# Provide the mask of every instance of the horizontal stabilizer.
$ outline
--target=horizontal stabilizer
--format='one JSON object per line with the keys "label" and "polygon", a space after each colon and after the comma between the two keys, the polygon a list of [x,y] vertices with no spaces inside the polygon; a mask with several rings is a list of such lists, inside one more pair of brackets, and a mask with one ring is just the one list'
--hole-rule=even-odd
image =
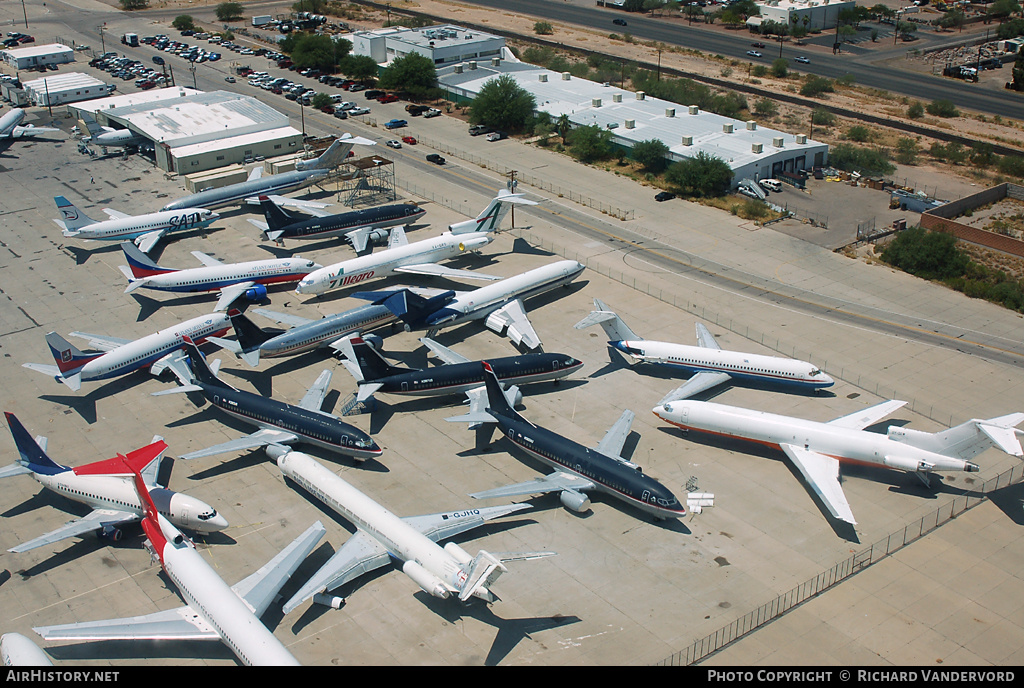
{"label": "horizontal stabilizer", "polygon": [[160,396],[172,394],[194,392],[202,392],[203,388],[197,385],[186,385],[178,387],[171,388],[151,393],[152,396]]}
{"label": "horizontal stabilizer", "polygon": [[1024,420],[1024,414],[1016,413],[993,419],[976,421],[979,429],[1002,451],[1013,456],[1021,457],[1024,453],[1022,450],[1015,426]]}
{"label": "horizontal stabilizer", "polygon": [[485,412],[477,412],[459,416],[449,417],[444,420],[452,422],[485,423],[498,423],[497,419],[489,413]]}

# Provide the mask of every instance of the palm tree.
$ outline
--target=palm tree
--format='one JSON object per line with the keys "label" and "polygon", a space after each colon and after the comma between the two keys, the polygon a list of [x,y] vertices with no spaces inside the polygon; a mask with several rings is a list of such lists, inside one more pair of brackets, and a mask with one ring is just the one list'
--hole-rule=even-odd
{"label": "palm tree", "polygon": [[568,115],[564,113],[558,117],[555,123],[555,129],[562,139],[562,144],[566,146],[567,140],[567,136],[571,128],[571,123]]}

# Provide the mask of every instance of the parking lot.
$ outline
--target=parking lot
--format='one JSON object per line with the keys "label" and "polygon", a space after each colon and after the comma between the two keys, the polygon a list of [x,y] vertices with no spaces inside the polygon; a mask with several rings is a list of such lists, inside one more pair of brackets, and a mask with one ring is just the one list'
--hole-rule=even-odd
{"label": "parking lot", "polygon": [[[552,495],[527,500],[533,508],[456,540],[466,552],[555,550],[557,557],[513,564],[494,586],[498,603],[461,605],[433,599],[393,567],[362,577],[341,590],[348,602],[338,610],[306,604],[286,617],[275,607],[263,619],[302,663],[321,665],[618,665],[655,663],[829,568],[833,563],[938,508],[1019,461],[991,449],[978,457],[981,474],[945,476],[929,490],[911,475],[882,469],[852,468],[843,485],[859,524],[853,537],[832,525],[781,453],[732,441],[682,435],[647,412],[678,381],[655,371],[632,369],[609,351],[601,330],[572,328],[602,299],[644,338],[692,343],[697,321],[706,323],[724,348],[812,359],[837,380],[836,387],[813,397],[731,386],[714,400],[824,421],[893,397],[910,401],[892,420],[923,431],[1024,409],[1018,351],[1024,351],[1017,315],[889,270],[850,261],[810,241],[676,199],[656,204],[649,189],[514,141],[469,137],[463,122],[439,116],[401,129],[422,142],[381,152],[394,159],[402,197],[430,201],[425,222],[410,230],[410,241],[429,236],[479,210],[507,182],[500,174],[449,154],[443,168],[426,164],[427,137],[601,198],[614,182],[616,197],[637,211],[625,222],[536,187],[519,187],[542,205],[515,213],[515,225],[467,266],[507,277],[567,256],[588,265],[573,286],[527,302],[527,312],[547,351],[571,354],[586,364],[574,379],[524,389],[523,416],[592,447],[626,407],[637,412],[627,456],[679,495],[692,488],[715,493],[715,507],[678,522],[657,522],[608,498],[597,497],[589,514],[571,513]],[[174,457],[251,431],[182,396],[151,397],[176,383],[140,373],[73,391],[21,364],[51,361],[44,333],[81,331],[133,338],[210,311],[211,298],[125,295],[118,247],[67,241],[54,223],[54,195],[69,195],[88,212],[105,207],[143,213],[184,192],[141,157],[88,159],[64,135],[55,140],[16,143],[4,153],[1,337],[4,410],[15,413],[31,433],[48,436],[51,457],[76,466],[135,449],[160,433]],[[475,506],[469,493],[536,477],[547,470],[498,439],[484,449],[464,427],[445,420],[465,412],[459,397],[439,401],[382,398],[377,412],[348,418],[386,448],[380,460],[361,464],[320,454],[323,463],[401,517]],[[181,603],[144,548],[137,529],[116,545],[88,537],[20,554],[0,554],[0,628],[34,637],[33,626],[152,613]],[[248,576],[318,518],[327,525],[327,537],[284,590],[285,598],[352,535],[352,526],[290,483],[260,451],[173,463],[168,486],[213,504],[232,526],[223,534],[196,539],[199,550],[229,584]],[[322,369],[335,371],[326,409],[337,411],[356,388],[346,370],[322,352],[251,367],[210,347],[231,384],[295,403]],[[173,642],[76,644],[41,643],[58,664],[236,664],[227,647]],[[79,512],[67,501],[42,493],[27,475],[0,481],[0,546],[3,550],[57,527]],[[161,244],[153,254],[163,266],[193,266],[195,249],[233,262],[268,257],[275,247],[260,243],[246,211],[235,209],[208,231]],[[438,341],[473,359],[514,353],[509,341],[476,323],[439,334]],[[311,132],[366,134],[381,142],[392,135],[371,125],[404,116],[401,103],[390,103],[364,121],[305,113]],[[316,318],[361,304],[342,292],[306,302],[287,290],[274,290],[266,307]],[[974,597],[987,581],[1013,568],[1001,598],[1019,601],[1019,557],[973,569],[975,586],[956,594]],[[407,366],[429,365],[418,333],[385,331],[385,352]],[[831,630],[853,626],[857,596],[841,585],[825,595],[844,611],[822,622]],[[319,262],[351,254],[351,248],[330,241],[286,246]],[[990,611],[1003,629],[1021,630],[1016,605]],[[971,532],[959,532],[947,549],[949,559],[972,540]],[[884,657],[896,665],[922,661],[909,653]],[[850,188],[849,202],[885,194]],[[316,198],[338,202],[336,189],[312,190]],[[224,74],[204,64],[206,82],[223,81]],[[982,663],[1010,661],[1003,657],[980,655]],[[374,284],[375,289],[404,282],[391,278]],[[427,286],[474,287],[438,281]]]}

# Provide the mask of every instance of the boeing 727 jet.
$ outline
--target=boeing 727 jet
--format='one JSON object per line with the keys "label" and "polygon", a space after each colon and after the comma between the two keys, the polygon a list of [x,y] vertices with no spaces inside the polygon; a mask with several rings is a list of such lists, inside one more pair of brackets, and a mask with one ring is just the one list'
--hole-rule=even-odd
{"label": "boeing 727 jet", "polygon": [[138,496],[146,511],[142,524],[148,540],[148,547],[184,600],[185,606],[134,617],[39,627],[32,629],[46,640],[94,641],[125,640],[222,641],[244,665],[272,666],[295,666],[299,662],[260,620],[281,589],[323,536],[325,529],[320,521],[316,522],[269,562],[249,577],[229,587],[188,538],[170,523],[157,509],[141,476],[134,469],[131,473]]}
{"label": "boeing 727 jet", "polygon": [[992,445],[1013,456],[1023,456],[1015,427],[1024,420],[1024,412],[985,420],[974,419],[943,432],[929,433],[898,426],[890,426],[886,435],[863,430],[904,405],[902,401],[888,401],[824,423],[702,401],[682,400],[654,406],[653,413],[663,420],[682,429],[747,440],[779,449],[787,456],[834,518],[855,525],[854,517],[839,480],[840,463],[845,462],[890,468],[913,473],[927,485],[933,471],[955,471],[976,472],[980,467],[969,460]]}
{"label": "boeing 727 jet", "polygon": [[561,503],[574,512],[584,512],[590,509],[590,499],[586,492],[595,490],[622,500],[659,519],[680,518],[686,514],[686,506],[658,481],[644,474],[637,465],[622,458],[620,454],[635,415],[627,409],[595,448],[588,448],[530,422],[513,409],[501,389],[492,367],[486,361],[481,364],[485,372],[487,403],[485,411],[445,419],[452,422],[495,423],[505,437],[528,454],[555,468],[555,472],[535,480],[479,492],[470,496],[479,499],[559,492]]}
{"label": "boeing 727 jet", "polygon": [[261,230],[263,239],[280,243],[286,239],[303,240],[318,240],[335,237],[345,237],[359,253],[363,252],[373,233],[393,226],[408,224],[425,214],[425,210],[415,203],[395,204],[337,214],[323,215],[314,212],[315,217],[297,218],[283,211],[273,199],[261,194],[259,200],[266,222],[250,218],[249,222]]}
{"label": "boeing 727 jet", "polygon": [[76,502],[84,504],[93,510],[85,517],[72,520],[55,530],[9,549],[10,552],[19,553],[89,533],[114,541],[120,541],[124,525],[140,521],[144,511],[136,493],[125,479],[124,463],[137,467],[161,513],[175,525],[204,534],[225,529],[229,524],[213,507],[198,499],[166,489],[155,482],[161,458],[168,445],[158,437],[152,444],[122,456],[71,468],[55,463],[46,453],[46,438],[33,439],[13,413],[4,413],[20,457],[19,461],[0,471],[0,478],[29,474],[45,488]]}
{"label": "boeing 727 jet", "polygon": [[455,595],[462,603],[474,597],[490,602],[495,599],[489,588],[506,569],[505,562],[553,556],[554,552],[491,553],[481,550],[475,558],[452,541],[442,548],[437,542],[478,527],[493,519],[531,507],[524,504],[468,510],[405,518],[398,517],[308,455],[297,452],[290,452],[277,458],[277,463],[283,474],[356,526],[356,533],[284,604],[283,611],[287,614],[309,598],[326,603],[334,603],[323,592],[333,590],[358,577],[395,561],[401,564],[401,570],[423,590],[434,597],[445,599]]}
{"label": "boeing 727 jet", "polygon": [[18,139],[26,137],[32,137],[41,134],[61,131],[59,129],[46,127],[37,127],[33,125],[27,125],[23,126],[22,123],[26,115],[24,110],[19,108],[13,108],[0,118],[0,140],[7,139]]}
{"label": "boeing 727 jet", "polygon": [[80,389],[82,382],[108,379],[126,374],[148,366],[151,374],[157,376],[170,369],[182,384],[191,384],[192,375],[186,364],[187,356],[181,352],[184,336],[199,344],[211,337],[222,336],[230,327],[229,317],[222,313],[200,316],[134,341],[73,331],[70,335],[90,340],[90,345],[101,350],[94,352],[82,352],[55,332],[48,333],[45,338],[57,366],[26,362],[23,367],[49,375],[76,392]]}
{"label": "boeing 727 jet", "polygon": [[63,237],[89,240],[120,241],[131,238],[143,253],[148,253],[167,233],[206,228],[218,219],[220,215],[200,207],[190,207],[179,210],[168,210],[133,216],[107,208],[103,209],[110,219],[102,221],[93,220],[62,195],[54,199],[63,219],[54,221],[63,231]]}
{"label": "boeing 727 jet", "polygon": [[330,370],[323,371],[297,406],[270,399],[258,394],[237,389],[220,380],[191,341],[186,338],[185,347],[195,378],[193,384],[153,394],[160,397],[164,394],[199,391],[216,408],[243,421],[261,428],[257,432],[238,439],[186,454],[179,458],[186,460],[265,446],[268,456],[275,457],[287,451],[286,445],[302,441],[361,461],[380,456],[383,451],[369,435],[320,409],[332,378]]}
{"label": "boeing 727 jet", "polygon": [[599,323],[609,339],[608,345],[627,355],[634,361],[660,365],[691,376],[687,382],[668,393],[658,404],[684,399],[717,386],[734,381],[757,382],[814,390],[834,385],[834,380],[811,363],[786,358],[722,350],[709,330],[701,323],[696,324],[698,347],[666,342],[646,340],[634,333],[620,318],[598,299],[593,299],[596,309],[574,326],[579,330]]}
{"label": "boeing 727 jet", "polygon": [[118,148],[139,147],[149,139],[128,129],[115,129],[111,127],[99,125],[90,113],[82,112],[81,119],[86,125],[89,135],[80,139],[84,143],[92,143],[101,147],[105,155],[108,148]]}
{"label": "boeing 727 jet", "polygon": [[191,269],[175,269],[160,267],[129,242],[122,242],[121,247],[129,266],[120,266],[121,271],[130,281],[124,293],[130,293],[140,288],[179,293],[190,293],[220,291],[220,296],[214,309],[215,313],[225,310],[237,299],[243,296],[250,301],[259,301],[267,297],[267,286],[298,281],[311,272],[322,267],[313,261],[296,256],[291,258],[273,259],[226,264],[204,253],[195,250],[191,253],[205,266]]}

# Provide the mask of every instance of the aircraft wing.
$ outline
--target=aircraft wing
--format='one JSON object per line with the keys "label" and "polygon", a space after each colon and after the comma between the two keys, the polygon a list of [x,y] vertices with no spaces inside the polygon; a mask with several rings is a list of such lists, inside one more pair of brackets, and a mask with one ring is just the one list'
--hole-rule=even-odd
{"label": "aircraft wing", "polygon": [[261,447],[272,444],[286,445],[299,439],[295,434],[269,429],[262,429],[247,436],[209,447],[205,449],[182,455],[178,458],[185,460],[200,458],[223,453],[234,452]]}
{"label": "aircraft wing", "polygon": [[222,261],[219,260],[200,251],[191,251],[192,255],[198,259],[205,267],[215,267],[223,265]]}
{"label": "aircraft wing", "polygon": [[89,641],[112,640],[221,640],[220,635],[187,605],[179,608],[146,615],[116,619],[32,628],[33,630],[46,640],[70,640]]}
{"label": "aircraft wing", "polygon": [[299,403],[298,406],[310,411],[321,412],[321,406],[329,388],[332,376],[332,371],[328,369],[321,372],[321,373]]}
{"label": "aircraft wing", "polygon": [[71,336],[89,340],[89,347],[103,351],[111,351],[123,345],[131,343],[131,340],[81,332],[70,332]]}
{"label": "aircraft wing", "polygon": [[244,294],[246,290],[254,286],[256,282],[250,281],[227,286],[220,289],[220,295],[214,309],[214,312],[221,312],[227,309],[233,302]]}
{"label": "aircraft wing", "polygon": [[507,328],[506,334],[516,344],[523,343],[530,349],[534,349],[540,346],[541,342],[527,316],[521,300],[516,299],[488,315],[485,321],[486,326],[493,331],[500,333]]}
{"label": "aircraft wing", "polygon": [[890,400],[839,418],[829,421],[828,425],[841,428],[861,430],[891,414],[906,404],[906,401]]}
{"label": "aircraft wing", "polygon": [[115,220],[121,219],[125,219],[131,217],[129,214],[109,208],[102,208],[103,212],[108,215],[109,218]]}
{"label": "aircraft wing", "polygon": [[441,359],[444,364],[452,364],[469,362],[471,360],[431,339],[425,337],[418,340],[429,348],[437,357]]}
{"label": "aircraft wing", "polygon": [[390,231],[389,238],[388,249],[408,245],[409,242],[403,227],[397,226]]}
{"label": "aircraft wing", "polygon": [[166,233],[166,230],[157,230],[140,236],[135,238],[134,242],[143,253],[148,253]]}
{"label": "aircraft wing", "polygon": [[833,517],[851,524],[857,524],[839,481],[839,463],[838,459],[792,445],[782,444],[780,446],[801,473],[809,486],[825,505]]}
{"label": "aircraft wing", "polygon": [[283,611],[286,615],[312,596],[318,593],[335,589],[364,574],[384,566],[390,562],[390,555],[383,545],[364,531],[359,530],[351,537],[344,544],[283,606]]}
{"label": "aircraft wing", "polygon": [[496,281],[504,278],[496,276],[483,274],[468,270],[464,270],[444,267],[436,264],[420,264],[418,265],[406,265],[393,268],[394,272],[431,276],[437,276],[456,279],[471,279],[485,281]]}
{"label": "aircraft wing", "polygon": [[247,178],[247,181],[254,181],[262,178],[263,170],[263,165],[258,165],[251,170]]}
{"label": "aircraft wing", "polygon": [[490,520],[521,510],[531,508],[530,504],[515,504],[481,509],[469,509],[462,511],[403,518],[403,520],[434,542],[438,542],[480,526]]}
{"label": "aircraft wing", "polygon": [[537,478],[531,481],[515,484],[475,493],[469,495],[476,499],[483,499],[538,494],[564,490],[583,491],[594,488],[594,482],[566,472],[558,471],[547,476]]}
{"label": "aircraft wing", "polygon": [[635,413],[626,408],[614,425],[608,430],[600,442],[595,448],[596,451],[610,458],[620,461],[622,461],[621,452],[625,441],[630,431],[632,423],[635,417]]}
{"label": "aircraft wing", "polygon": [[138,513],[128,511],[105,509],[96,509],[83,518],[71,521],[52,531],[8,550],[10,552],[19,553],[58,542],[65,539],[82,535],[109,526],[114,527],[141,519]]}
{"label": "aircraft wing", "polygon": [[731,378],[729,374],[722,372],[717,372],[703,371],[695,374],[683,384],[678,387],[667,394],[659,403],[663,405],[670,402],[685,399],[714,387],[728,382]]}
{"label": "aircraft wing", "polygon": [[698,346],[713,349],[720,350],[721,348],[706,326],[698,322],[696,325],[696,330]]}
{"label": "aircraft wing", "polygon": [[166,370],[170,370],[181,383],[187,386],[193,384],[194,378],[191,368],[189,367],[187,354],[182,350],[177,350],[166,355],[153,363],[150,367],[150,371],[154,376],[158,376]]}
{"label": "aircraft wing", "polygon": [[313,322],[312,320],[289,314],[285,314],[279,313],[265,309],[259,308],[252,311],[261,315],[280,324],[287,324],[293,327],[298,327]]}
{"label": "aircraft wing", "polygon": [[16,126],[8,135],[10,138],[15,139],[27,136],[34,136],[42,133],[59,132],[61,129],[47,127],[25,126]]}
{"label": "aircraft wing", "polygon": [[269,562],[252,574],[231,588],[253,611],[258,618],[266,611],[277,596],[280,590],[317,544],[327,530],[319,519]]}

